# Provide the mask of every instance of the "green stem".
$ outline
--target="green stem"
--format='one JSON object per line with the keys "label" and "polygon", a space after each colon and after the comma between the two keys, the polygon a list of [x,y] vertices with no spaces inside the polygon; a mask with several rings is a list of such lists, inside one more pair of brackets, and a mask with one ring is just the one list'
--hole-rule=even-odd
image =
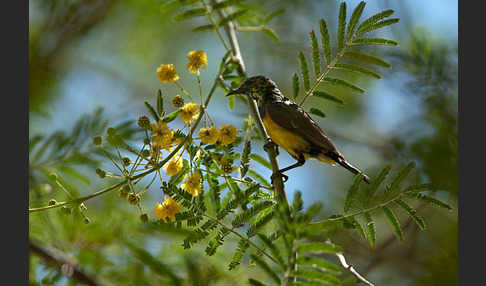
{"label": "green stem", "polygon": [[205,216],[208,218],[213,220],[230,231],[231,232],[240,238],[245,241],[256,249],[260,252],[266,256],[275,263],[279,265],[280,265],[279,261],[274,258],[269,254],[266,252],[261,248],[254,243],[249,239],[245,237],[236,231],[235,232],[234,228],[230,228],[223,223],[217,219],[212,217],[212,216],[205,214],[202,215]]}
{"label": "green stem", "polygon": [[188,135],[184,139],[166,158],[151,169],[145,172],[132,177],[126,179],[119,183],[113,185],[89,195],[72,200],[58,203],[54,205],[35,208],[29,208],[29,212],[36,212],[56,208],[69,204],[80,203],[103,194],[107,192],[111,191],[120,187],[129,181],[135,180],[143,177],[159,169],[167,163],[184,145],[188,139],[192,137],[192,135],[197,127],[202,118],[206,108],[208,105],[216,89],[221,71],[216,78],[203,106],[200,106],[200,112],[198,117]]}
{"label": "green stem", "polygon": [[338,61],[342,58],[346,49],[351,46],[351,44],[354,39],[356,35],[355,33],[349,40],[347,40],[343,48],[338,53],[334,59],[331,62],[327,64],[325,69],[320,75],[317,79],[313,86],[305,93],[304,97],[300,103],[299,105],[302,106],[306,100],[315,90],[318,86],[328,74],[335,66]]}

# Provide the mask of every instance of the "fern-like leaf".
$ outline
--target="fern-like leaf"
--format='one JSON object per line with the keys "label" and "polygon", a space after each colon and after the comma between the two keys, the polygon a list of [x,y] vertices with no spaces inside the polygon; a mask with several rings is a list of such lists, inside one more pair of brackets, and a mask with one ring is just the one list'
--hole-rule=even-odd
{"label": "fern-like leaf", "polygon": [[164,104],[162,94],[160,89],[159,88],[157,95],[157,112],[159,116],[162,116],[162,114],[164,111]]}
{"label": "fern-like leaf", "polygon": [[235,269],[241,262],[242,259],[249,246],[249,244],[246,240],[242,239],[239,240],[237,248],[229,265],[229,270]]}
{"label": "fern-like leaf", "polygon": [[328,77],[325,77],[323,80],[328,83],[335,85],[349,88],[358,92],[362,93],[366,92],[361,88],[347,81],[341,79]]}
{"label": "fern-like leaf", "polygon": [[262,241],[266,248],[267,249],[269,249],[273,257],[279,262],[283,270],[284,268],[285,270],[286,266],[282,257],[280,251],[276,245],[266,236],[262,234],[258,234],[258,238]]}
{"label": "fern-like leaf", "polygon": [[408,176],[411,171],[415,166],[415,162],[411,162],[405,166],[402,170],[400,170],[396,177],[393,180],[388,188],[385,188],[384,197],[385,197],[390,193],[398,189],[399,186],[404,179]]}
{"label": "fern-like leaf", "polygon": [[351,207],[354,201],[359,189],[359,186],[363,178],[363,176],[360,172],[360,174],[356,175],[353,183],[349,189],[346,196],[344,204],[344,212],[347,212]]}
{"label": "fern-like leaf", "polygon": [[272,170],[272,167],[270,162],[261,156],[257,154],[250,154],[249,157],[253,160],[257,162],[263,166],[270,170]]}
{"label": "fern-like leaf", "polygon": [[265,213],[261,216],[260,215],[256,218],[254,222],[251,223],[249,227],[247,232],[247,236],[250,237],[254,236],[258,231],[260,229],[264,226],[269,222],[270,222],[272,218],[273,218],[275,213],[272,211]]}
{"label": "fern-like leaf", "polygon": [[260,257],[256,255],[252,254],[250,256],[253,261],[274,280],[274,282],[280,285],[280,279],[276,272]]}
{"label": "fern-like leaf", "polygon": [[298,247],[298,252],[319,253],[326,253],[335,254],[342,251],[342,248],[334,244],[327,242],[312,242],[310,243],[301,243]]}
{"label": "fern-like leaf", "polygon": [[337,44],[338,48],[338,54],[344,47],[345,34],[346,24],[346,2],[342,2],[340,5],[338,20]]}
{"label": "fern-like leaf", "polygon": [[313,97],[314,96],[328,100],[338,103],[343,104],[345,103],[340,99],[334,96],[333,96],[326,92],[322,91],[314,91],[313,93]]}
{"label": "fern-like leaf", "polygon": [[240,169],[241,177],[244,177],[246,174],[249,168],[249,162],[250,160],[249,155],[251,152],[251,143],[250,136],[248,136],[247,140],[246,140],[241,158],[240,165]]}
{"label": "fern-like leaf", "polygon": [[397,42],[392,40],[380,38],[360,38],[352,41],[351,45],[384,45],[397,46],[398,44]]}
{"label": "fern-like leaf", "polygon": [[391,170],[391,166],[388,165],[379,173],[377,177],[372,180],[367,190],[367,202],[369,202],[381,184],[383,182],[390,171]]}
{"label": "fern-like leaf", "polygon": [[304,265],[319,269],[319,270],[331,272],[337,275],[341,273],[341,267],[333,263],[327,261],[323,259],[315,257],[311,257],[300,255],[297,258],[297,264],[300,265]]}
{"label": "fern-like leaf", "polygon": [[426,225],[424,219],[416,214],[416,210],[409,205],[405,202],[402,200],[398,199],[394,201],[397,204],[408,213],[419,227],[421,230],[425,230],[426,229]]}
{"label": "fern-like leaf", "polygon": [[309,113],[316,115],[320,117],[324,117],[322,118],[326,117],[325,113],[320,110],[316,108],[310,108]]}
{"label": "fern-like leaf", "polygon": [[[301,278],[311,281],[321,281],[331,285],[338,285],[340,284],[340,280],[332,274],[315,270],[300,269],[298,270],[293,272],[292,275]],[[309,284],[304,284],[307,285]]]}
{"label": "fern-like leaf", "polygon": [[358,31],[362,30],[374,24],[384,18],[388,17],[394,13],[394,10],[390,9],[378,13],[370,17],[361,23],[358,28]]}
{"label": "fern-like leaf", "polygon": [[152,116],[157,123],[159,121],[159,117],[157,113],[150,103],[149,104],[146,100],[144,103],[147,108],[149,112]]}
{"label": "fern-like leaf", "polygon": [[216,29],[216,28],[213,24],[209,24],[207,25],[202,25],[192,29],[193,32],[197,32],[212,31]]}
{"label": "fern-like leaf", "polygon": [[364,216],[366,223],[366,227],[368,240],[371,246],[374,247],[376,243],[376,236],[375,223],[373,219],[372,218],[370,213],[365,213]]}
{"label": "fern-like leaf", "polygon": [[305,90],[308,90],[310,87],[310,76],[308,67],[306,59],[303,53],[301,52],[299,52],[299,58],[301,70],[303,78],[304,86]]}
{"label": "fern-like leaf", "polygon": [[445,203],[433,197],[419,193],[406,193],[407,196],[411,198],[413,198],[424,201],[424,202],[431,203],[439,207],[444,208],[448,210],[452,210],[452,207]]}
{"label": "fern-like leaf", "polygon": [[197,8],[193,9],[187,10],[177,15],[173,18],[173,21],[177,22],[181,21],[195,17],[203,16],[207,14],[207,12],[205,8]]}
{"label": "fern-like leaf", "polygon": [[329,33],[326,22],[323,18],[320,21],[320,25],[321,41],[322,45],[323,53],[326,59],[326,63],[328,66],[331,61],[331,53],[330,38]]}
{"label": "fern-like leaf", "polygon": [[294,73],[292,80],[293,84],[293,98],[294,100],[298,97],[299,93],[300,86],[299,77],[297,73]]}
{"label": "fern-like leaf", "polygon": [[261,201],[263,202],[259,202],[250,208],[237,215],[232,222],[233,227],[238,228],[236,227],[240,227],[246,222],[247,222],[261,211],[273,205],[273,202],[269,201]]}
{"label": "fern-like leaf", "polygon": [[226,18],[221,19],[219,23],[218,24],[219,28],[221,26],[223,26],[229,22],[235,20],[240,17],[247,13],[248,11],[247,9],[243,9],[234,12],[225,17]]}
{"label": "fern-like leaf", "polygon": [[364,230],[360,223],[359,222],[355,217],[350,217],[349,220],[350,222],[353,226],[358,232],[363,239],[366,239],[366,235]]}
{"label": "fern-like leaf", "polygon": [[348,51],[344,53],[343,57],[346,58],[354,59],[359,61],[389,68],[392,66],[387,62],[375,56],[358,52]]}
{"label": "fern-like leaf", "polygon": [[361,29],[358,29],[356,36],[360,36],[361,35],[381,28],[387,26],[391,25],[400,21],[399,20],[398,18],[392,18],[394,19],[389,19],[378,22]]}
{"label": "fern-like leaf", "polygon": [[357,24],[361,16],[363,11],[366,4],[364,1],[361,1],[356,7],[353,12],[349,22],[348,24],[347,33],[347,40],[350,40],[352,36],[353,35]]}
{"label": "fern-like leaf", "polygon": [[400,224],[398,219],[391,209],[386,206],[385,206],[381,208],[384,212],[388,221],[391,225],[397,238],[401,241],[403,240],[403,233],[401,229]]}
{"label": "fern-like leaf", "polygon": [[320,59],[320,55],[318,43],[314,30],[313,29],[310,33],[311,40],[312,46],[312,59],[314,68],[314,72],[316,79],[320,74],[320,65],[321,67]]}
{"label": "fern-like leaf", "polygon": [[248,283],[249,281],[250,285],[255,286],[266,286],[266,284],[263,284],[265,283],[259,281],[252,278],[249,278]]}
{"label": "fern-like leaf", "polygon": [[377,73],[369,69],[357,65],[344,63],[337,63],[335,66],[336,69],[341,69],[353,72],[362,73],[360,74],[368,75],[374,77],[378,79],[381,79],[381,76]]}

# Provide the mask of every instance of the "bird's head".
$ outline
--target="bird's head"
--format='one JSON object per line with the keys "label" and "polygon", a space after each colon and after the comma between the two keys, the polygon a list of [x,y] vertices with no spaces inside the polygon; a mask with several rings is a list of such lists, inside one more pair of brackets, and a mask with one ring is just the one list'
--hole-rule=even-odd
{"label": "bird's head", "polygon": [[249,77],[236,89],[228,93],[226,96],[234,94],[242,94],[251,96],[254,100],[260,101],[264,95],[271,95],[278,91],[277,84],[268,77],[261,75],[257,76]]}

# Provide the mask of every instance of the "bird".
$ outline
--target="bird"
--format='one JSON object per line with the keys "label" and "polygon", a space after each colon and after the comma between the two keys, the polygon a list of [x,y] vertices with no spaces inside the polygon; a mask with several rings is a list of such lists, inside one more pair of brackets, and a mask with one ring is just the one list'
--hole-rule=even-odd
{"label": "bird", "polygon": [[287,167],[281,169],[276,173],[272,174],[272,181],[276,175],[281,176],[285,181],[289,178],[282,173],[304,165],[307,159],[313,159],[333,165],[340,165],[354,174],[362,174],[365,182],[370,183],[370,178],[359,169],[348,162],[342,154],[334,145],[326,134],[302,107],[283,95],[274,81],[267,77],[262,75],[258,75],[247,78],[243,81],[239,87],[226,94],[226,96],[237,94],[247,95],[256,100],[259,113],[270,139],[264,146],[266,150],[275,144],[289,153],[297,162]]}

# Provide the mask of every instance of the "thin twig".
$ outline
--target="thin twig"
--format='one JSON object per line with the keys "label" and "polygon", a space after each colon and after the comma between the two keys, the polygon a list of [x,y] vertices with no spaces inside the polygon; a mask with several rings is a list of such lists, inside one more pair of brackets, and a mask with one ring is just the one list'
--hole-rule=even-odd
{"label": "thin twig", "polygon": [[337,253],[336,255],[338,258],[342,266],[346,269],[354,276],[360,281],[369,286],[374,286],[374,284],[373,284],[367,280],[361,275],[360,275],[352,265],[348,264],[343,254],[341,253]]}
{"label": "thin twig", "polygon": [[200,110],[199,115],[197,119],[191,129],[189,133],[179,145],[163,160],[151,169],[145,172],[132,177],[127,178],[121,182],[113,185],[109,187],[103,189],[89,195],[72,200],[58,203],[54,205],[50,205],[42,207],[34,208],[29,208],[29,213],[34,212],[41,211],[49,209],[56,208],[69,204],[81,203],[85,201],[98,196],[122,186],[128,182],[141,178],[159,169],[165,165],[185,144],[188,139],[193,137],[192,135],[197,127],[203,116],[209,103],[211,98],[215,91],[219,80],[219,74],[216,78],[203,106],[200,106]]}
{"label": "thin twig", "polygon": [[58,267],[64,275],[78,282],[83,285],[96,286],[102,285],[93,278],[88,275],[76,267],[76,266],[60,253],[54,253],[50,251],[39,246],[31,240],[29,238],[29,248],[30,252],[40,257],[48,264],[54,265]]}
{"label": "thin twig", "polygon": [[281,265],[279,261],[266,252],[261,248],[254,243],[248,238],[245,237],[236,231],[232,228],[230,228],[220,221],[218,219],[206,214],[201,214],[204,216],[205,216],[210,219],[214,220],[214,221],[230,231],[231,232],[240,238],[248,243],[264,255],[266,256],[275,263],[279,265]]}
{"label": "thin twig", "polygon": [[[224,26],[227,35],[229,39],[234,60],[237,65],[237,71],[240,77],[246,78],[247,76],[243,59],[241,54],[234,23],[232,21],[228,21]],[[269,142],[270,138],[267,133],[259,113],[257,103],[249,96],[247,96],[251,115],[254,118],[260,133],[265,142]],[[282,199],[285,203],[289,204],[285,192],[283,180],[281,176],[277,176],[272,181],[273,186],[278,195],[277,197]],[[268,148],[267,152],[269,160],[272,166],[273,174],[276,174],[280,170],[278,165],[276,148]],[[225,15],[222,9],[218,9],[217,12],[221,18],[225,18]],[[218,1],[215,0],[210,0],[213,5]]]}

